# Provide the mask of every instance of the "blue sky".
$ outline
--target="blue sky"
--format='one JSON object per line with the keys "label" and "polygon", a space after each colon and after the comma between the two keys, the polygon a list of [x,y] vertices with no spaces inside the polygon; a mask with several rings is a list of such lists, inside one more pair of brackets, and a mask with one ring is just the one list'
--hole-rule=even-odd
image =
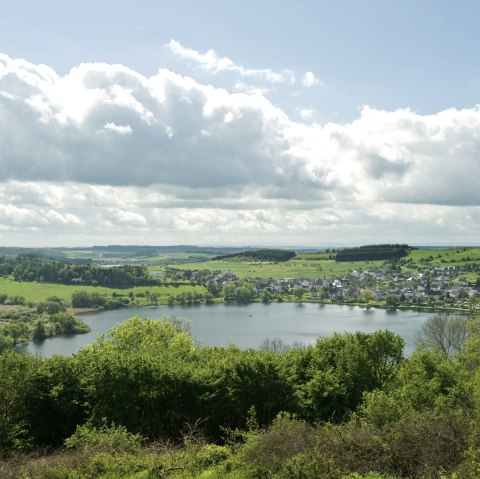
{"label": "blue sky", "polygon": [[0,161],[4,174],[0,184],[0,245],[58,245],[128,243],[263,244],[319,246],[394,241],[416,244],[477,244],[479,231],[480,80],[478,2],[420,1],[247,1],[241,2],[201,1],[16,1],[2,7],[4,21],[0,34]]}

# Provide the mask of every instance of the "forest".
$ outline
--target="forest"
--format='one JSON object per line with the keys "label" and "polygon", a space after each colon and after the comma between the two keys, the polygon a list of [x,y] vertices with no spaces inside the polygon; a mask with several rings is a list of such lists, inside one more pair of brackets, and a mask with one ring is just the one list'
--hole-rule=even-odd
{"label": "forest", "polygon": [[337,252],[335,257],[336,261],[342,262],[359,261],[368,261],[387,260],[398,259],[407,256],[409,252],[412,248],[405,244],[384,244],[382,245],[371,245],[344,249]]}
{"label": "forest", "polygon": [[32,255],[21,255],[14,257],[0,257],[0,274],[7,275],[11,274],[16,281],[57,283],[66,284],[102,286],[122,288],[127,287],[153,285],[158,283],[151,277],[146,266],[140,265],[117,265],[110,267],[106,267],[93,264],[77,264],[69,262],[52,260]]}
{"label": "forest", "polygon": [[[188,323],[175,317],[157,320],[134,317],[119,325],[73,356],[44,358],[4,351],[0,356],[0,477],[5,478],[252,478],[318,478],[345,479],[442,478],[457,479],[478,477],[480,462],[480,342],[479,321],[473,318],[466,323],[469,332],[455,350],[442,348],[439,342],[422,341],[418,350],[406,359],[403,354],[403,340],[388,330],[371,333],[337,334],[308,346],[287,347],[270,340],[261,351],[201,346],[189,335]],[[453,338],[447,327],[443,332],[445,341]],[[431,330],[421,331],[432,339]],[[450,324],[447,315],[442,324]]]}

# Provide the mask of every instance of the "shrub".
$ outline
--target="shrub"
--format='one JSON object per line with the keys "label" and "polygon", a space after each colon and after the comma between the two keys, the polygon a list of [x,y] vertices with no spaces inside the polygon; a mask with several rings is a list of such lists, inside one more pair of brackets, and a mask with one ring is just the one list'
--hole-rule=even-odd
{"label": "shrub", "polygon": [[127,431],[126,427],[111,425],[112,426],[103,425],[98,428],[89,424],[85,424],[77,427],[76,431],[70,438],[66,439],[65,444],[66,448],[74,448],[86,450],[90,450],[94,452],[105,452],[121,454],[126,453],[137,453],[140,449],[142,438],[139,434],[133,434]]}

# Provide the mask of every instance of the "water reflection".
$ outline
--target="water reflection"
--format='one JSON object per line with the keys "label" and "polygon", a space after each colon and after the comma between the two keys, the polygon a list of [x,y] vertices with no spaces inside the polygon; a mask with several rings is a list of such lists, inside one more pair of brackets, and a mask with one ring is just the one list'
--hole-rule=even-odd
{"label": "water reflection", "polygon": [[303,303],[275,303],[269,304],[257,303],[247,305],[228,305],[224,304],[181,306],[160,306],[109,311],[85,314],[81,318],[92,328],[90,333],[79,335],[72,335],[46,339],[41,342],[30,343],[24,347],[32,353],[39,353],[46,357],[56,354],[70,355],[94,340],[97,335],[134,315],[158,318],[166,314],[185,317],[191,320],[192,328],[192,335],[205,345],[218,346],[227,346],[232,343],[242,348],[258,348],[264,339],[278,338],[289,345],[296,342],[313,343],[319,337],[327,337],[337,333],[360,331],[367,332],[389,329],[400,335],[406,343],[405,354],[413,352],[416,333],[431,313],[408,311],[390,311],[374,308],[367,310],[359,307]]}

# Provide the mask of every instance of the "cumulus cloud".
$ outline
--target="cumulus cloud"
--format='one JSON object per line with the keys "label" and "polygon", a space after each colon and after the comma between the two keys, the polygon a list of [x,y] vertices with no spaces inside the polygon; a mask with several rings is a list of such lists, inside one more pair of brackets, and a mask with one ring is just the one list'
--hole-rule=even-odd
{"label": "cumulus cloud", "polygon": [[[4,65],[0,69],[0,126],[3,133],[0,142],[3,179],[68,181],[97,184],[145,186],[151,184],[162,184],[196,188],[205,186],[238,188],[253,182],[260,185],[283,184],[292,175],[302,182],[302,163],[289,153],[288,129],[290,121],[286,115],[261,96],[242,93],[230,94],[224,90],[202,85],[163,69],[151,78],[146,78],[122,66],[101,64],[83,64],[62,77],[41,67],[19,63],[4,56]],[[323,179],[317,178],[320,187]]]}
{"label": "cumulus cloud", "polygon": [[320,83],[319,79],[315,77],[315,75],[310,71],[306,71],[304,75],[302,81],[303,86],[307,87],[307,88],[320,84]]}
{"label": "cumulus cloud", "polygon": [[[83,242],[94,229],[100,237],[125,238],[125,242],[134,242],[135,232],[142,229],[146,242],[198,242],[198,231],[206,231],[209,243],[223,243],[226,237],[251,244],[248,234],[272,243],[277,238],[294,244],[307,234],[314,238],[332,238],[341,234],[359,238],[377,233],[379,224],[397,240],[413,228],[421,239],[433,234],[452,237],[461,231],[464,238],[479,234],[480,120],[480,107],[447,110],[424,116],[407,109],[385,111],[364,107],[356,120],[349,124],[296,122],[266,99],[261,91],[230,93],[163,69],[149,78],[120,65],[80,64],[62,77],[46,65],[36,65],[0,54],[0,229],[4,232],[33,228],[39,239],[53,231],[57,240],[74,237]],[[219,68],[230,63],[213,55],[212,64]],[[299,111],[302,119],[310,119],[314,112],[307,108]]]}
{"label": "cumulus cloud", "polygon": [[[10,59],[3,54],[0,65],[0,162],[3,180],[69,182],[117,186],[136,186],[161,185],[186,192],[205,190],[210,197],[223,196],[226,189],[237,194],[252,185],[260,196],[303,200],[328,197],[440,204],[480,204],[480,192],[476,185],[480,170],[477,155],[480,144],[480,113],[478,107],[461,110],[446,110],[435,115],[423,116],[408,110],[389,112],[364,107],[359,118],[350,124],[304,125],[295,122],[260,94],[233,93],[201,84],[166,70],[148,78],[119,65],[82,64],[61,78],[50,68]],[[313,110],[304,108],[300,113],[304,119],[312,118]]]}
{"label": "cumulus cloud", "polygon": [[214,74],[225,71],[233,72],[243,77],[255,79],[274,84],[279,83],[284,83],[291,84],[295,83],[295,76],[293,71],[289,69],[285,69],[278,72],[273,71],[270,69],[250,69],[236,64],[227,57],[220,57],[212,48],[203,54],[193,49],[181,45],[178,41],[171,39],[167,46],[172,53],[180,58],[190,60],[196,63],[203,69]]}

